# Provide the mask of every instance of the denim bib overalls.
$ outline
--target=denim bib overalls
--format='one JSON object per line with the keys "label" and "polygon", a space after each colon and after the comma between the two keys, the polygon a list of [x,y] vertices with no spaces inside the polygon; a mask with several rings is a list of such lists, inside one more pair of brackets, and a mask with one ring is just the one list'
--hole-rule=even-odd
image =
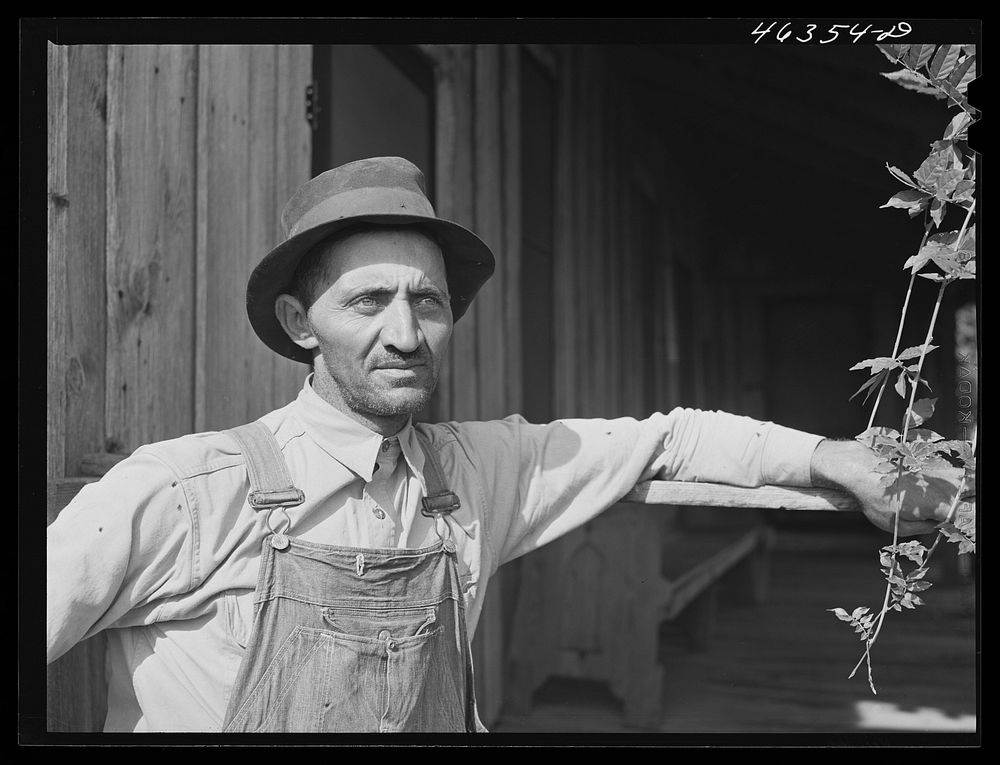
{"label": "denim bib overalls", "polygon": [[274,437],[262,423],[256,422],[228,431],[242,447],[250,481],[249,505],[267,515],[268,536],[264,539],[255,596],[252,632],[229,701],[222,729],[227,732],[485,732],[477,714],[471,653],[450,514],[460,503],[446,487],[436,452],[417,434],[426,458],[427,497],[423,499],[423,513],[433,518],[439,541],[429,547],[414,549],[340,547],[309,542],[288,535],[290,522],[285,509],[302,503],[305,495],[295,488]]}

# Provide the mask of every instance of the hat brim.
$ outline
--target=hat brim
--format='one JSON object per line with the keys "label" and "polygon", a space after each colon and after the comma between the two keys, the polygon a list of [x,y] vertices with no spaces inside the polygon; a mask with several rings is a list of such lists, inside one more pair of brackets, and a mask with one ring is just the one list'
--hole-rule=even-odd
{"label": "hat brim", "polygon": [[495,259],[489,247],[474,233],[454,222],[432,217],[408,215],[371,214],[335,220],[309,229],[283,242],[270,251],[255,268],[248,281],[246,297],[248,318],[256,334],[272,350],[295,361],[312,364],[313,353],[293,343],[277,319],[275,303],[278,296],[287,292],[297,268],[303,257],[322,240],[340,230],[361,222],[389,225],[418,225],[433,232],[441,248],[445,262],[453,320],[457,321],[466,311],[475,295],[495,271]]}

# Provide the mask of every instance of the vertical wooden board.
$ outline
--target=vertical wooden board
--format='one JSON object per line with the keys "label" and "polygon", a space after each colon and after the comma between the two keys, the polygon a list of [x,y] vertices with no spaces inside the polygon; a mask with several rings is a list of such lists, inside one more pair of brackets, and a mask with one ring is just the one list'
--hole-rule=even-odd
{"label": "vertical wooden board", "polygon": [[[503,225],[500,102],[500,48],[492,44],[475,47],[474,101],[475,231],[492,249],[498,261],[494,276],[484,285],[476,299],[476,366],[478,385],[477,416],[483,420],[504,416],[504,385],[508,373],[504,351],[503,300]],[[473,649],[477,657],[477,691],[484,723],[488,726],[498,718],[503,695],[502,595],[504,578],[499,574],[491,580],[489,597],[484,605]]]}
{"label": "vertical wooden board", "polygon": [[727,406],[730,411],[738,412],[743,390],[743,371],[741,367],[742,358],[739,337],[739,327],[740,317],[738,312],[739,288],[733,285],[728,285],[725,292],[725,300],[724,307],[726,323],[727,350],[723,358],[722,367],[726,375],[727,383]]}
{"label": "vertical wooden board", "polygon": [[[449,63],[451,74],[454,129],[449,135],[452,140],[450,145],[441,146],[441,150],[452,155],[449,176],[439,176],[439,189],[446,185],[451,186],[443,216],[470,228],[475,228],[474,135],[473,119],[475,68],[474,45],[459,45],[454,47]],[[458,421],[478,418],[478,370],[476,366],[476,350],[478,315],[478,303],[475,301],[460,320],[456,322],[451,344],[450,373],[450,416]]]}
{"label": "vertical wooden board", "polygon": [[477,297],[477,356],[478,398],[477,415],[484,420],[505,416],[504,387],[509,374],[505,350],[503,315],[505,245],[503,213],[503,167],[501,121],[501,62],[499,45],[479,45],[475,51],[475,212],[475,231],[492,250],[497,260],[497,267],[492,277],[483,287]]}
{"label": "vertical wooden board", "polygon": [[572,76],[579,95],[574,117],[577,135],[573,136],[576,149],[574,187],[572,191],[574,203],[574,216],[571,224],[577,239],[574,268],[578,278],[579,299],[574,308],[578,347],[581,352],[577,356],[577,387],[580,405],[580,417],[594,417],[594,371],[597,364],[597,351],[593,326],[593,318],[595,310],[592,265],[593,241],[590,228],[592,221],[591,197],[593,186],[591,166],[592,106],[591,72],[592,54],[589,46],[583,46]]}
{"label": "vertical wooden board", "polygon": [[624,414],[626,410],[621,375],[612,371],[621,369],[623,358],[623,337],[622,307],[625,299],[621,292],[621,271],[620,266],[623,223],[621,212],[621,178],[620,174],[622,147],[621,140],[621,104],[616,82],[608,90],[602,114],[605,125],[606,144],[605,163],[607,176],[605,252],[604,257],[608,289],[613,297],[608,316],[609,334],[612,339],[608,368],[606,372],[612,391],[609,413],[616,416]]}
{"label": "vertical wooden board", "polygon": [[617,201],[615,208],[617,238],[613,255],[616,267],[613,288],[615,294],[619,296],[615,310],[616,334],[619,349],[616,360],[615,384],[620,388],[623,409],[627,408],[627,390],[631,374],[629,363],[632,353],[633,328],[630,322],[630,306],[625,294],[628,284],[627,266],[633,249],[632,243],[634,227],[630,216],[632,211],[631,201],[632,181],[631,171],[635,149],[630,131],[629,113],[623,111],[616,120],[620,133],[618,148],[620,168],[615,189]]}
{"label": "vertical wooden board", "polygon": [[573,262],[577,239],[573,230],[575,164],[574,135],[576,92],[574,75],[577,53],[572,45],[560,50],[559,69],[556,80],[557,96],[555,207],[554,246],[554,260],[555,342],[554,357],[555,417],[571,417],[579,414],[579,401],[577,393],[577,335],[573,309],[579,296],[575,286],[578,269]]}
{"label": "vertical wooden board", "polygon": [[104,450],[105,363],[106,324],[105,225],[106,214],[107,56],[106,45],[76,45],[69,48],[69,79],[67,161],[69,214],[67,235],[72,247],[67,256],[67,287],[63,296],[66,313],[65,357],[66,363],[66,469],[69,474],[76,474],[83,455]]}
{"label": "vertical wooden board", "polygon": [[615,327],[612,317],[615,303],[622,298],[610,289],[609,279],[612,262],[610,247],[610,227],[611,219],[608,166],[608,154],[606,112],[608,101],[608,87],[604,50],[600,46],[595,49],[593,74],[594,102],[591,119],[594,129],[594,142],[591,181],[594,193],[591,221],[593,228],[593,272],[596,278],[594,294],[600,309],[594,329],[601,341],[597,368],[593,371],[597,376],[598,396],[594,415],[607,417],[618,414],[614,399],[616,392],[613,376],[607,373],[611,369],[612,347],[617,338],[613,334]]}
{"label": "vertical wooden board", "polygon": [[200,48],[199,63],[199,139],[199,183],[199,226],[204,226],[197,255],[199,293],[198,320],[202,332],[198,336],[199,391],[198,430],[213,429],[240,424],[248,391],[241,388],[248,379],[245,366],[255,357],[257,341],[251,344],[245,324],[246,262],[253,248],[251,212],[250,121],[251,45],[213,45]]}
{"label": "vertical wooden board", "polygon": [[[312,80],[312,45],[278,45],[277,50],[277,75],[276,104],[274,112],[276,140],[274,154],[274,184],[275,192],[274,205],[271,215],[274,225],[272,246],[283,238],[280,222],[280,214],[285,204],[299,186],[309,180],[311,173],[312,129],[305,116],[305,90]],[[309,371],[308,366],[271,353],[273,366],[273,398],[268,408],[275,408],[295,397]],[[255,335],[252,340],[259,343]]]}
{"label": "vertical wooden board", "polygon": [[[504,45],[501,49],[501,82],[500,103],[502,170],[503,251],[498,267],[502,274],[502,339],[506,356],[506,368],[504,405],[507,413],[522,412],[522,385],[521,302],[520,298],[522,243],[521,186],[521,124],[520,49],[518,45]],[[519,590],[522,561],[514,561],[502,567],[499,572],[500,591],[494,594],[495,607],[499,609],[498,623],[500,652],[500,685],[493,691],[499,700],[506,698],[509,675],[508,658]]]}
{"label": "vertical wooden board", "polygon": [[582,311],[586,328],[584,346],[591,349],[590,361],[585,370],[589,392],[586,417],[601,417],[607,413],[607,348],[609,344],[606,319],[609,297],[603,277],[603,261],[602,240],[605,212],[602,208],[601,143],[602,128],[600,116],[601,100],[600,47],[588,46],[584,82],[586,97],[586,109],[584,116],[587,125],[584,162],[585,181],[581,190],[586,203],[578,224],[584,233],[586,245],[587,310]]}
{"label": "vertical wooden board", "polygon": [[[65,475],[68,466],[71,471],[82,449],[95,444],[98,449],[103,439],[104,259],[104,146],[105,49],[101,46],[48,46],[48,328],[48,360],[47,473],[50,478]],[[46,726],[48,731],[100,731],[106,712],[106,686],[104,680],[104,637],[100,635],[73,648],[46,670]]]}
{"label": "vertical wooden board", "polygon": [[[274,213],[276,207],[275,164],[277,141],[277,69],[276,46],[252,44],[249,48],[249,86],[247,110],[248,142],[246,146],[246,164],[249,184],[245,191],[247,206],[247,237],[245,250],[233,254],[239,258],[232,266],[231,274],[238,274],[239,278],[226,280],[226,289],[235,291],[234,302],[245,304],[245,286],[252,270],[273,246],[277,238],[278,221]],[[232,317],[233,346],[236,353],[224,384],[230,386],[230,401],[239,402],[219,413],[212,427],[228,427],[253,420],[271,410],[276,396],[272,383],[276,354],[256,338],[244,308]],[[236,380],[260,380],[252,386],[241,385]],[[209,288],[223,289],[222,284],[213,284]]]}
{"label": "vertical wooden board", "polygon": [[209,185],[210,171],[209,138],[213,121],[210,117],[214,112],[212,85],[212,47],[199,45],[196,51],[197,83],[195,205],[195,288],[194,377],[194,431],[201,432],[206,430],[206,415],[209,392],[207,359],[207,341],[209,329],[206,317],[208,294],[206,275],[206,261],[208,249],[209,219]]}
{"label": "vertical wooden board", "polygon": [[738,408],[739,413],[763,420],[763,390],[762,386],[764,345],[762,333],[761,301],[759,295],[742,292],[737,297],[737,310],[739,314],[739,320],[737,324],[739,361],[741,386]]}
{"label": "vertical wooden board", "polygon": [[[660,244],[655,295],[656,304],[654,308],[658,319],[656,346],[657,361],[655,378],[654,409],[658,411],[669,408],[669,402],[675,398],[671,363],[675,353],[675,341],[673,334],[675,321],[673,317],[674,304],[670,297],[671,283],[671,264],[672,252],[669,239],[670,231],[667,216],[662,214],[664,206],[662,194],[657,189],[660,217],[657,231]],[[667,177],[661,162],[656,162],[655,176],[659,179]]]}
{"label": "vertical wooden board", "polygon": [[503,328],[506,359],[506,387],[505,406],[507,413],[520,412],[523,405],[522,389],[521,298],[520,292],[522,251],[521,180],[521,126],[520,49],[518,45],[504,45],[502,49],[501,122],[502,145],[503,243],[502,259],[498,266],[502,273]]}
{"label": "vertical wooden board", "polygon": [[633,299],[635,274],[634,265],[640,240],[636,233],[636,216],[640,213],[635,204],[635,183],[630,174],[622,190],[623,202],[622,214],[627,230],[623,236],[620,250],[617,254],[620,276],[617,291],[621,301],[621,310],[620,339],[623,350],[620,369],[621,373],[618,378],[622,389],[622,396],[626,409],[631,415],[638,376],[636,367],[636,356],[640,352],[639,341],[641,328],[637,323],[638,311]]}
{"label": "vertical wooden board", "polygon": [[[676,293],[677,287],[676,271],[673,260],[674,243],[667,239],[671,254],[671,258],[665,270],[663,291],[665,320],[667,324],[664,349],[665,357],[664,387],[662,391],[663,399],[659,407],[661,411],[668,411],[681,403],[681,377],[682,373],[679,342],[680,322],[683,321],[677,306]],[[668,230],[663,236],[671,237],[674,231]]]}
{"label": "vertical wooden board", "polygon": [[109,47],[108,72],[108,174],[107,282],[108,298],[106,425],[109,451],[129,451],[146,442],[172,437],[190,431],[193,421],[193,377],[195,202],[195,52],[192,46],[137,46]]}
{"label": "vertical wooden board", "polygon": [[[455,93],[456,84],[453,62],[454,54],[450,46],[424,46],[425,52],[435,60],[435,175],[436,179],[435,206],[437,214],[446,218],[454,206],[455,191],[451,181],[455,173],[456,156],[453,148],[457,138],[456,108]],[[450,345],[441,370],[438,384],[431,402],[429,415],[432,421],[442,421],[453,419],[451,403],[452,369]]]}
{"label": "vertical wooden board", "polygon": [[102,633],[76,645],[65,654],[46,668],[46,702],[47,730],[55,732],[100,732],[103,728],[107,712],[107,687],[105,679],[106,636]]}
{"label": "vertical wooden board", "polygon": [[68,180],[67,175],[68,48],[49,44],[47,48],[47,149],[48,153],[47,172],[47,349],[47,463],[46,472],[49,479],[65,476],[66,384],[66,311],[64,298],[68,288],[67,273]]}

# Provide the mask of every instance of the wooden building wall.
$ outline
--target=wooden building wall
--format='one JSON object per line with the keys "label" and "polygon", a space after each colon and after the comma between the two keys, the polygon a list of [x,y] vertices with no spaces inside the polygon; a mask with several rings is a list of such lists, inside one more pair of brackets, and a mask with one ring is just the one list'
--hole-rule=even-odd
{"label": "wooden building wall", "polygon": [[[50,484],[80,475],[85,454],[128,453],[144,443],[247,422],[288,401],[301,385],[305,367],[275,356],[256,339],[245,318],[244,285],[255,262],[279,240],[278,213],[292,190],[310,176],[310,134],[301,97],[312,75],[309,46],[53,45],[49,46],[48,445],[47,468]],[[99,730],[105,713],[102,636],[77,646],[50,669],[48,708],[50,730]]]}

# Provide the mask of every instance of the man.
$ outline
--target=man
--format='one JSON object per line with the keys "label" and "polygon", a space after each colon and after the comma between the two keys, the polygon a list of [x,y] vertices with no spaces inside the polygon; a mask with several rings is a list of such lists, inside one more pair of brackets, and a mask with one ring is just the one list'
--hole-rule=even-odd
{"label": "man", "polygon": [[[221,433],[201,433],[143,447],[77,496],[49,528],[48,645],[50,662],[90,634],[109,631],[109,731],[484,731],[476,711],[470,644],[492,573],[502,564],[584,524],[640,482],[654,477],[738,484],[832,485],[854,492],[871,521],[889,529],[894,516],[872,470],[876,459],[866,448],[724,413],[678,409],[643,420],[566,420],[537,426],[516,415],[496,422],[413,424],[410,415],[427,405],[454,326],[494,268],[493,254],[474,234],[433,214],[419,169],[401,158],[374,158],[329,170],[299,188],[282,213],[287,238],[261,261],[247,284],[247,307],[252,327],[270,349],[313,367],[296,400],[249,425]],[[948,508],[944,492],[906,510],[902,533],[925,532]]]}

